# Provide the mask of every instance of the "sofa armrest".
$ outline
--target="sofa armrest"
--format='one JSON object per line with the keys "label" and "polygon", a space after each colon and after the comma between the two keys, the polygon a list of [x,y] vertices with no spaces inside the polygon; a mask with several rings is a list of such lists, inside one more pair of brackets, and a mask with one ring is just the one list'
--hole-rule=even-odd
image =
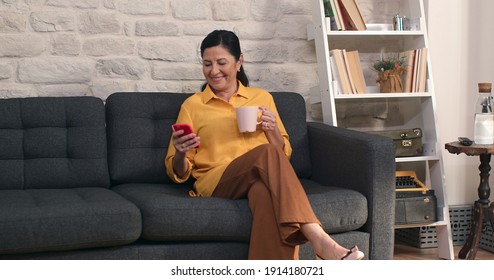
{"label": "sofa armrest", "polygon": [[395,173],[396,167],[393,141],[385,137],[327,125],[322,123],[310,122],[308,126],[309,143],[312,169],[312,180],[324,185],[340,187],[355,190],[366,196],[368,204],[368,219],[362,230],[370,234],[370,259],[393,259],[394,243],[395,203]]}

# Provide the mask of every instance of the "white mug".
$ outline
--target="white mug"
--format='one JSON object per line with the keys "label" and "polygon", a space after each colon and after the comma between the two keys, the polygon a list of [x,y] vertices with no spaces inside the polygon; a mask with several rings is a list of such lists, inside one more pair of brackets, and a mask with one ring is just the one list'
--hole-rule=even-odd
{"label": "white mug", "polygon": [[243,106],[241,107],[236,108],[236,112],[238,127],[240,132],[252,132],[256,131],[256,126],[262,122],[258,120],[258,114],[261,110],[256,106]]}

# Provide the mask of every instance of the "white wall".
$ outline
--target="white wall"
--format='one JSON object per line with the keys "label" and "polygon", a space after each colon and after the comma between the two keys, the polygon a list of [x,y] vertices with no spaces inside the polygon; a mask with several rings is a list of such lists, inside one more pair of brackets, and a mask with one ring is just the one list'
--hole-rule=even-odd
{"label": "white wall", "polygon": [[[459,0],[438,1],[429,0],[426,6],[428,10],[428,26],[431,56],[437,105],[437,114],[439,126],[440,147],[444,148],[445,143],[455,141],[458,136],[465,136],[473,138],[473,112],[477,89],[477,82],[494,82],[494,70],[492,66],[494,61],[494,34],[491,30],[494,26],[491,19],[491,13],[494,9],[494,0],[477,0],[473,1]],[[445,178],[449,205],[471,204],[478,199],[477,188],[480,181],[478,168],[479,162],[478,157],[470,157],[463,154],[455,155],[443,150]],[[494,180],[491,176],[490,184],[494,187]]]}

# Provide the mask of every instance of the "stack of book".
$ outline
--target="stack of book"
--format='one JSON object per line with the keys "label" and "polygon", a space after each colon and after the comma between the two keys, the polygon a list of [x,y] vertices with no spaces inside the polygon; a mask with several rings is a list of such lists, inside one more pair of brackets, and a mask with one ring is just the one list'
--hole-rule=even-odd
{"label": "stack of book", "polygon": [[407,70],[404,76],[403,85],[403,92],[426,92],[427,70],[427,62],[428,48],[422,48],[420,49],[411,50],[400,53],[400,57],[406,57],[406,64]]}
{"label": "stack of book", "polygon": [[336,91],[340,94],[354,94],[367,93],[366,84],[362,69],[358,51],[347,51],[344,49],[334,49],[330,51],[331,67],[333,77],[336,87]]}
{"label": "stack of book", "polygon": [[[330,59],[332,78],[337,94],[353,94],[368,93],[365,80],[358,51],[348,51],[344,49],[334,49],[330,51]],[[399,57],[405,57],[405,63],[406,71],[403,77],[403,92],[426,92],[427,72],[427,64],[428,48],[421,48],[412,50],[401,52]]]}
{"label": "stack of book", "polygon": [[356,0],[329,0],[330,10],[327,14],[330,14],[334,16],[334,20],[337,30],[357,30],[361,31],[367,29],[365,22],[355,1]]}

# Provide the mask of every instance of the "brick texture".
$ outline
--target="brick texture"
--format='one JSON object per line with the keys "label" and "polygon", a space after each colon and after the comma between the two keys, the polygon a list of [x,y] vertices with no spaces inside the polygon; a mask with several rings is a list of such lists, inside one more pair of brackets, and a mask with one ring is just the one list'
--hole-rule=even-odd
{"label": "brick texture", "polygon": [[[308,99],[311,88],[318,84],[316,56],[314,42],[307,40],[307,26],[312,20],[312,0],[113,0],[0,0],[0,98],[42,96],[92,95],[105,99],[112,93],[118,91],[167,91],[196,92],[204,82],[202,75],[198,48],[204,36],[215,29],[226,29],[234,31],[240,38],[245,58],[245,69],[251,81],[251,86],[262,87],[270,91],[293,91],[301,93]],[[388,22],[395,10],[392,5],[387,5],[384,12],[379,0],[357,0],[365,19],[375,14],[373,21]]]}

